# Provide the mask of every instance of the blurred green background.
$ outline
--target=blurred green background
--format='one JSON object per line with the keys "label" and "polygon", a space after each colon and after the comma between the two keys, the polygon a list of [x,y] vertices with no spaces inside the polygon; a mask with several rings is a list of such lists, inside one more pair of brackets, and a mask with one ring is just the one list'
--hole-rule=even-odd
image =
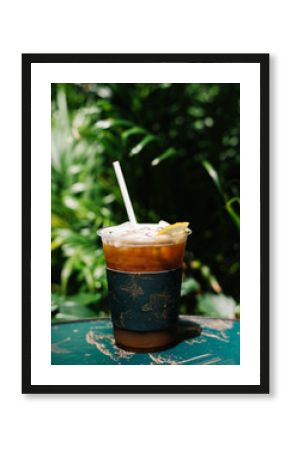
{"label": "blurred green background", "polygon": [[104,259],[101,242],[95,233],[99,228],[128,221],[112,165],[113,160],[120,160],[138,222],[156,222],[162,219],[172,223],[179,221],[189,221],[192,234],[189,238],[185,257],[180,312],[184,314],[204,314],[217,317],[239,317],[240,256],[239,181],[240,177],[239,126],[239,84],[164,84],[51,84],[52,99],[51,122],[52,127],[51,216],[51,248],[52,292],[51,312],[53,321],[105,316],[109,314]]}

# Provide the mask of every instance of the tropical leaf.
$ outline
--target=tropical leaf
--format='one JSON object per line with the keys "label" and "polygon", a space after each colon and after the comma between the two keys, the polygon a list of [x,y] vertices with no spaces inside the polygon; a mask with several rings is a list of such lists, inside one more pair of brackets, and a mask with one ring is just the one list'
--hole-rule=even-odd
{"label": "tropical leaf", "polygon": [[174,157],[177,153],[177,150],[174,148],[168,148],[168,149],[164,151],[161,155],[156,158],[152,160],[151,164],[152,166],[156,166],[161,162],[169,158],[170,158]]}
{"label": "tropical leaf", "polygon": [[65,262],[62,269],[61,274],[61,290],[62,294],[66,294],[67,291],[67,287],[69,279],[72,274],[75,267],[77,263],[77,258],[74,256],[73,256],[68,259]]}
{"label": "tropical leaf", "polygon": [[146,134],[147,132],[146,130],[140,127],[134,127],[124,131],[121,135],[122,139],[125,141],[131,136],[135,135]]}
{"label": "tropical leaf", "polygon": [[231,319],[235,318],[236,304],[235,300],[222,294],[218,295],[215,295],[207,293],[198,296],[198,312],[202,314],[214,317],[227,318]]}
{"label": "tropical leaf", "polygon": [[240,228],[240,218],[236,211],[234,210],[232,205],[236,202],[240,204],[240,199],[236,197],[226,202],[225,207],[232,219],[236,225],[239,230]]}
{"label": "tropical leaf", "polygon": [[200,285],[198,281],[193,278],[187,278],[182,281],[181,294],[181,296],[184,296],[197,291],[200,289]]}
{"label": "tropical leaf", "polygon": [[140,153],[146,146],[152,142],[157,140],[157,137],[153,135],[149,134],[151,135],[148,135],[136,145],[136,146],[132,148],[129,154],[129,156],[134,156]]}
{"label": "tropical leaf", "polygon": [[240,203],[240,199],[237,197],[235,197],[229,200],[227,200],[227,196],[223,191],[221,184],[220,179],[217,172],[208,160],[203,160],[202,163],[203,166],[206,170],[209,175],[212,179],[216,187],[223,198],[225,203],[225,208],[231,218],[239,230],[240,228],[240,218],[238,214],[234,209],[232,205],[232,204],[236,202]]}
{"label": "tropical leaf", "polygon": [[203,160],[202,163],[203,167],[204,167],[208,174],[212,179],[216,187],[222,196],[223,196],[223,192],[220,180],[217,172],[209,161],[205,160]]}

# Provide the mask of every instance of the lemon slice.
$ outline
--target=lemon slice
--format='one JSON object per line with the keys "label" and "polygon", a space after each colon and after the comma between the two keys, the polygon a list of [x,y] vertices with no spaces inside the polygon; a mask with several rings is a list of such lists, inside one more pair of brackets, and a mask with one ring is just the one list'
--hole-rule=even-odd
{"label": "lemon slice", "polygon": [[174,235],[186,232],[189,222],[178,222],[171,225],[169,225],[163,228],[159,231],[158,230],[157,236],[163,235],[165,234]]}

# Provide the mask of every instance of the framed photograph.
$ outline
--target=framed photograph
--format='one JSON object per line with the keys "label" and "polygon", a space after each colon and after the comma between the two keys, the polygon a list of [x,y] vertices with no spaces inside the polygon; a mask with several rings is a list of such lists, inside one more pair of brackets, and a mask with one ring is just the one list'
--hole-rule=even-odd
{"label": "framed photograph", "polygon": [[193,393],[269,393],[269,54],[22,54],[22,293],[22,393]]}

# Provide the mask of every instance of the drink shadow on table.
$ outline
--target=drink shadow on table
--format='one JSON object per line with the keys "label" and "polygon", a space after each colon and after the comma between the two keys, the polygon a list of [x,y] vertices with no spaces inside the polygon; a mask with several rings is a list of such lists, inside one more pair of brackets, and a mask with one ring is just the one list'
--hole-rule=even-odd
{"label": "drink shadow on table", "polygon": [[198,323],[188,320],[185,318],[179,318],[177,326],[177,337],[175,345],[176,345],[186,340],[195,338],[199,336],[200,336],[201,332],[202,332],[202,328]]}

